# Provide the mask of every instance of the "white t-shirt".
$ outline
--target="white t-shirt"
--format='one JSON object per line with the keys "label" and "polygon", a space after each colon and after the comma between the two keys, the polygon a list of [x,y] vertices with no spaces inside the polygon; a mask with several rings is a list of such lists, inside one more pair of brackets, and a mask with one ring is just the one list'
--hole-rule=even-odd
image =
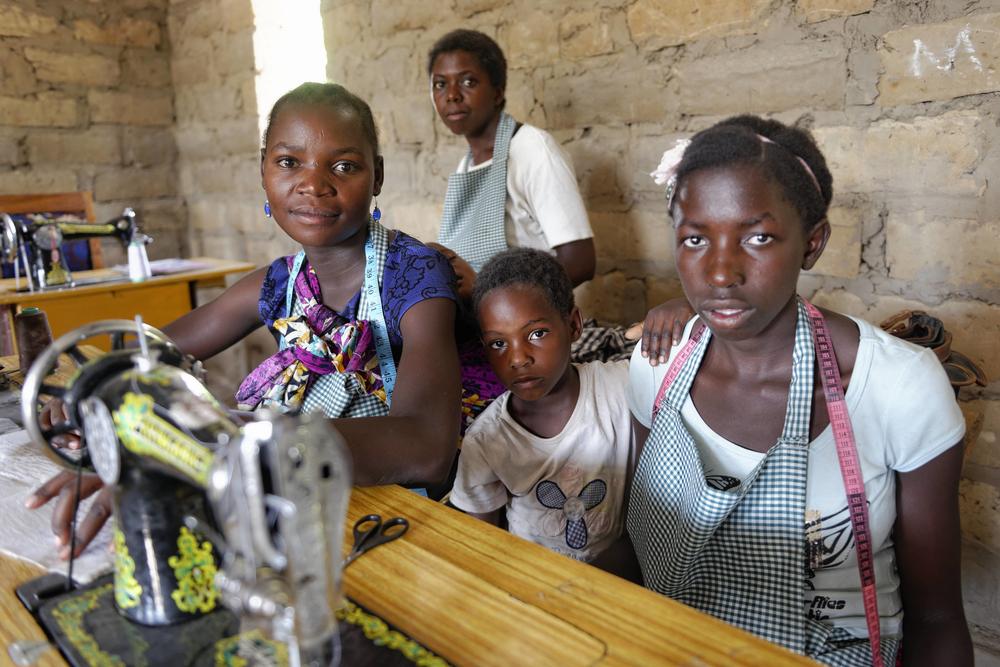
{"label": "white t-shirt", "polygon": [[[623,528],[625,478],[635,444],[627,401],[628,362],[593,362],[577,365],[580,378],[580,392],[574,411],[561,433],[551,438],[541,438],[529,432],[512,418],[508,410],[509,392],[500,396],[476,419],[464,437],[455,484],[450,499],[455,506],[467,512],[486,513],[505,506],[510,532],[576,559],[589,561],[619,537]],[[590,484],[590,495],[600,488],[602,481],[606,490],[601,500],[587,509],[583,517],[587,532],[586,544],[579,548],[572,548],[566,535],[567,518],[562,509],[552,507],[551,494],[575,499]],[[545,497],[549,506],[542,503],[539,492]]]}
{"label": "white t-shirt", "polygon": [[[554,254],[553,248],[570,242],[591,238],[593,235],[570,158],[550,134],[534,126],[522,125],[512,137],[508,152],[507,175],[507,197],[505,207],[505,233],[508,246],[532,248]],[[483,168],[491,164],[491,160],[469,167],[467,154],[460,162],[457,172],[462,173]]]}
{"label": "white t-shirt", "polygon": [[[942,366],[931,351],[903,341],[864,321],[852,318],[860,330],[860,344],[845,398],[856,440],[868,501],[882,632],[887,635],[901,635],[902,608],[891,533],[896,517],[895,496],[896,472],[914,471],[957,443],[963,435],[966,425]],[[806,530],[811,571],[804,600],[807,615],[845,629],[859,637],[868,637],[853,536],[832,428],[828,427],[810,444],[806,504]],[[736,488],[765,455],[739,446],[708,428],[689,395],[681,410],[681,419],[698,447],[708,482],[721,489]],[[652,368],[636,347],[630,367],[629,405],[638,422],[650,426],[653,403],[670,362]],[[686,343],[695,319],[687,324],[682,342],[673,348],[670,361]]]}

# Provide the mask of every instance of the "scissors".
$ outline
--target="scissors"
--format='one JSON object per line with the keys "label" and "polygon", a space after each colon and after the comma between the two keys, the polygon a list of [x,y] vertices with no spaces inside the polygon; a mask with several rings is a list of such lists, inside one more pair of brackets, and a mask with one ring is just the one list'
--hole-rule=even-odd
{"label": "scissors", "polygon": [[402,537],[407,531],[409,527],[409,523],[407,519],[400,517],[390,518],[384,522],[381,516],[377,514],[370,514],[362,517],[355,522],[353,529],[353,547],[341,568],[345,568],[357,558],[366,552],[378,546]]}

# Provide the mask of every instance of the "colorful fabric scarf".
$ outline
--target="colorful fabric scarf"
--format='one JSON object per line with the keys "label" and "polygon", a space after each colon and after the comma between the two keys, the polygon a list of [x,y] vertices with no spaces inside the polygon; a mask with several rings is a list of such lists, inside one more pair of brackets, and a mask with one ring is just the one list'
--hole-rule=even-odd
{"label": "colorful fabric scarf", "polygon": [[[275,320],[272,326],[283,342],[282,348],[251,372],[239,387],[236,397],[241,409],[253,409],[261,405],[272,406],[283,412],[298,412],[301,408],[307,391],[317,377],[331,373],[351,374],[365,394],[376,395],[384,404],[388,401],[383,385],[373,331],[367,320],[348,321],[323,304],[318,278],[306,259],[294,282],[294,290],[303,310],[303,315],[291,315]],[[286,258],[291,273],[294,256]]]}

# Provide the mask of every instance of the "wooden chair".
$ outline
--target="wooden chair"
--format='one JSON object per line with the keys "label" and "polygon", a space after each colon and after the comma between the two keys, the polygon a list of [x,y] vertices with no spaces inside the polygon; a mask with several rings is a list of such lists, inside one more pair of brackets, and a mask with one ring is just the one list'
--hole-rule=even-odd
{"label": "wooden chair", "polygon": [[[44,213],[54,213],[58,212],[80,214],[90,223],[97,223],[94,209],[92,193],[88,191],[48,194],[0,195],[0,212],[11,214]],[[103,256],[100,239],[94,238],[88,240],[89,251],[92,268],[104,268]]]}

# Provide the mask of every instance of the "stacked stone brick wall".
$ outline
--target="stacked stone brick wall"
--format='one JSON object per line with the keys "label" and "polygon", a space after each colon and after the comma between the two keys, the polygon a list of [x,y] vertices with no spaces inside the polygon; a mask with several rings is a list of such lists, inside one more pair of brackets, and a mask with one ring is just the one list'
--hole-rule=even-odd
{"label": "stacked stone brick wall", "polygon": [[[259,112],[256,101],[254,40],[255,19],[251,0],[172,0],[169,13],[169,31],[172,50],[171,69],[176,112],[178,190],[186,203],[191,254],[249,261],[261,267],[274,256],[289,252],[287,239],[262,212],[263,197],[259,169]],[[254,338],[247,344],[239,345],[208,362],[210,388],[223,399],[231,395],[252,364],[264,355],[263,349],[274,344]],[[202,290],[198,297],[203,301],[216,297],[219,291]]]}
{"label": "stacked stone brick wall", "polygon": [[[0,194],[48,193],[87,190],[94,192],[98,220],[112,217],[127,205],[137,209],[140,224],[155,240],[149,251],[153,258],[179,255],[186,250],[183,203],[179,197],[175,165],[177,152],[172,132],[174,114],[167,29],[168,0],[124,0],[110,4],[84,0],[5,0],[0,11]],[[125,255],[112,244],[105,250],[111,262]]]}
{"label": "stacked stone brick wall", "polygon": [[[371,101],[382,131],[387,181],[379,201],[388,221],[426,240],[435,237],[447,178],[466,149],[436,118],[430,101],[425,56],[435,39],[454,27],[476,28],[496,38],[509,57],[508,109],[516,118],[550,130],[573,157],[598,248],[598,277],[577,294],[588,313],[622,323],[639,319],[648,307],[679,293],[662,191],[647,176],[676,137],[687,136],[730,114],[752,112],[810,126],[831,164],[836,194],[830,216],[835,233],[817,268],[802,280],[801,291],[817,302],[876,322],[902,308],[921,308],[940,316],[954,333],[954,346],[982,364],[990,377],[1000,380],[1000,189],[1000,131],[995,120],[1000,110],[999,1],[757,0],[706,3],[698,0],[601,0],[594,2],[503,0],[448,0],[434,4],[415,0],[325,0],[323,7],[331,79],[343,83]],[[963,390],[962,403],[969,425],[967,462],[961,491],[969,615],[982,651],[1000,649],[996,570],[1000,554],[1000,381],[984,389]]]}

